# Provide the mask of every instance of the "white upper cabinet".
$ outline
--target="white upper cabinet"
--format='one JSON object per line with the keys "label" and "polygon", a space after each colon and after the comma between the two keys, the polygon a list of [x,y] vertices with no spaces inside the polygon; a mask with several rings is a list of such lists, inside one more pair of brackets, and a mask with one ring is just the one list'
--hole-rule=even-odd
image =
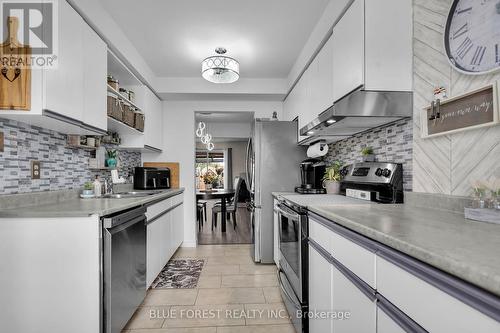
{"label": "white upper cabinet", "polygon": [[299,81],[294,89],[297,89],[297,99],[295,103],[296,111],[298,118],[298,143],[304,139],[308,136],[301,136],[300,133],[301,128],[307,124],[307,118],[309,117],[310,107],[310,103],[309,92],[310,94],[309,85],[310,71],[311,70],[307,69]]}
{"label": "white upper cabinet", "polygon": [[[388,91],[412,91],[412,0],[354,0],[351,5],[333,28],[332,35],[313,60],[285,101],[284,107],[286,121],[299,117],[299,130],[340,99],[357,89]],[[305,138],[299,136],[299,142]],[[396,16],[392,14],[398,12]]]}
{"label": "white upper cabinet", "polygon": [[9,110],[2,112],[2,116],[22,121],[66,134],[104,134],[107,129],[106,112],[106,102],[107,46],[75,10],[65,1],[59,1],[58,12],[58,40],[57,67],[33,68],[32,73],[31,92],[32,102],[30,111]]}
{"label": "white upper cabinet", "polygon": [[333,51],[333,100],[336,101],[364,84],[364,0],[355,0],[341,19],[334,28],[332,37]]}
{"label": "white upper cabinet", "polygon": [[84,63],[84,101],[83,105],[84,109],[83,118],[83,122],[88,125],[103,130],[107,130],[107,86],[106,82],[107,70],[107,46],[101,38],[89,27],[85,26],[83,34],[83,43],[85,52]]}
{"label": "white upper cabinet", "polygon": [[333,105],[334,96],[333,93],[333,41],[331,36],[316,57],[316,73],[311,81],[311,102],[313,103],[314,117],[311,118],[309,122],[316,118],[319,113],[321,113]]}
{"label": "white upper cabinet", "polygon": [[412,91],[412,0],[366,0],[365,5],[365,90]]}
{"label": "white upper cabinet", "polygon": [[80,15],[65,1],[60,1],[58,11],[59,36],[58,65],[56,69],[49,68],[44,70],[45,84],[45,97],[44,108],[74,120],[82,120],[84,109],[84,45],[83,41],[84,29],[84,22]]}
{"label": "white upper cabinet", "polygon": [[144,130],[145,140],[145,146],[148,146],[159,149],[162,149],[163,143],[163,121],[162,102],[149,88],[145,87],[145,126]]}

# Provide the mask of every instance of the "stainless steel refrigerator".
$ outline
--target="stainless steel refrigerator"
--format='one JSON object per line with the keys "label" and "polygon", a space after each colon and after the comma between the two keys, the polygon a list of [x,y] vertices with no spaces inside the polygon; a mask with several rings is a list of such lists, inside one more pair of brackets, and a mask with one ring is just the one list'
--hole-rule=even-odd
{"label": "stainless steel refrigerator", "polygon": [[300,185],[300,178],[299,163],[306,158],[305,148],[297,145],[297,122],[255,119],[252,136],[248,142],[246,168],[248,184],[250,189],[251,197],[248,207],[251,215],[252,235],[252,256],[255,262],[266,263],[273,263],[273,199],[272,192],[293,192],[295,186]]}

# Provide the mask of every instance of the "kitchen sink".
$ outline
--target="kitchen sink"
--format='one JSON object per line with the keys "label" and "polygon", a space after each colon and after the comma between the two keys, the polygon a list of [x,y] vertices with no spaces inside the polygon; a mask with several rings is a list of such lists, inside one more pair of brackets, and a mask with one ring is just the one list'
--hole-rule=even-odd
{"label": "kitchen sink", "polygon": [[155,191],[133,191],[117,193],[107,194],[103,195],[102,198],[109,199],[122,199],[140,197],[144,197],[160,193],[162,192],[161,190],[157,190]]}

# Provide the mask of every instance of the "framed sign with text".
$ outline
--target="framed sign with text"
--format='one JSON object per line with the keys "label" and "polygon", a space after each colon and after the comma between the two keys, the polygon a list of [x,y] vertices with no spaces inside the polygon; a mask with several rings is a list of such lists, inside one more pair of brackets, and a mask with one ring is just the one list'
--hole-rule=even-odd
{"label": "framed sign with text", "polygon": [[498,90],[498,81],[481,88],[444,100],[439,103],[435,103],[431,106],[424,108],[421,120],[421,126],[422,138],[427,138],[436,136],[456,133],[461,131],[475,129],[487,126],[498,125],[500,121]]}

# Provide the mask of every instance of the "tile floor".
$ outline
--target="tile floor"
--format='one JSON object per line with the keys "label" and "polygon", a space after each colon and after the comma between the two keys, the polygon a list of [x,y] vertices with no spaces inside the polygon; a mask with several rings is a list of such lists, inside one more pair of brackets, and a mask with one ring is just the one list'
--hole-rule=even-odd
{"label": "tile floor", "polygon": [[122,332],[123,333],[295,333],[281,299],[274,265],[255,265],[250,256],[250,245],[200,245],[196,248],[180,248],[173,258],[202,258],[206,260],[196,289],[161,289],[149,290],[146,299]]}

